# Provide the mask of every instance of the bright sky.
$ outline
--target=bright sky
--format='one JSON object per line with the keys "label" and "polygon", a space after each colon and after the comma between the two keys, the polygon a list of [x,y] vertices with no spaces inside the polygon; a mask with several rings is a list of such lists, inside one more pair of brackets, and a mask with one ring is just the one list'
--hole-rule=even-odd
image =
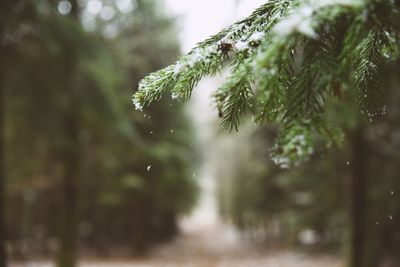
{"label": "bright sky", "polygon": [[180,18],[180,24],[182,30],[180,37],[182,44],[182,52],[188,52],[197,42],[201,41],[220,30],[226,26],[240,18],[244,17],[251,13],[257,7],[266,2],[266,0],[165,0],[168,10],[174,15],[178,15]]}

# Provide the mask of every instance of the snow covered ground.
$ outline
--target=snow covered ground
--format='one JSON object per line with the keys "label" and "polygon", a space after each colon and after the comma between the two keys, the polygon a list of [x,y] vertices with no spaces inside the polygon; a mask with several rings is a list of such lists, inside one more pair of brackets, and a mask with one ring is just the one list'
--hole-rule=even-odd
{"label": "snow covered ground", "polygon": [[[203,224],[202,228],[187,230],[183,229],[183,234],[173,242],[158,247],[146,257],[141,259],[107,260],[100,260],[82,261],[78,267],[254,267],[339,267],[343,266],[338,258],[332,256],[308,255],[286,250],[275,249],[263,250],[241,240],[236,231],[229,226],[220,224],[208,225]],[[12,264],[11,267],[53,267],[54,265],[44,262],[31,262],[20,264]]]}

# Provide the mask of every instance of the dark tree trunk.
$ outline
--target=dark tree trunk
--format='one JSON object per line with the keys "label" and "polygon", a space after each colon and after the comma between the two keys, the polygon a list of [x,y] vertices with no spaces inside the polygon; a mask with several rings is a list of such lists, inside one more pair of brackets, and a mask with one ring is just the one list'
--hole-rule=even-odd
{"label": "dark tree trunk", "polygon": [[[58,254],[58,267],[75,267],[77,259],[78,223],[78,192],[79,174],[81,154],[81,149],[79,137],[81,116],[79,99],[77,95],[77,90],[74,83],[74,74],[76,71],[78,57],[75,48],[66,43],[65,52],[66,57],[63,63],[65,67],[65,88],[62,88],[66,94],[66,99],[68,99],[68,103],[65,108],[63,116],[63,120],[65,124],[64,132],[65,136],[65,142],[61,152],[61,160],[64,167],[61,182],[62,199],[61,199],[60,248]],[[77,0],[70,0],[72,7],[69,17],[79,23],[79,8]]]}
{"label": "dark tree trunk", "polygon": [[6,56],[8,51],[6,51],[7,47],[1,43],[5,30],[5,26],[7,19],[7,13],[10,9],[10,1],[0,1],[0,267],[4,267],[7,265],[6,244],[6,236],[5,213],[5,183],[6,185],[5,178],[5,133],[4,135],[5,127],[5,106],[6,102],[5,99],[5,89],[6,67]]}
{"label": "dark tree trunk", "polygon": [[64,149],[62,161],[63,161],[64,169],[61,184],[62,195],[61,204],[60,240],[60,249],[58,255],[58,267],[74,267],[76,261],[77,255],[78,217],[78,178],[80,157],[79,134],[79,114],[75,114],[74,110],[75,106],[71,104],[71,112],[67,118],[66,123],[67,145]]}
{"label": "dark tree trunk", "polygon": [[63,143],[60,149],[60,160],[63,167],[60,186],[61,192],[61,216],[59,238],[60,236],[60,247],[58,255],[58,267],[74,267],[76,261],[77,255],[78,219],[78,200],[79,178],[81,155],[81,147],[79,138],[81,117],[80,106],[73,80],[74,68],[75,64],[73,58],[65,63],[66,68],[65,75],[65,87],[62,87],[63,91],[66,92],[65,97],[67,103],[63,111],[62,118],[64,125],[62,130],[63,138],[62,136]]}
{"label": "dark tree trunk", "polygon": [[351,133],[351,146],[352,156],[351,167],[350,196],[351,200],[350,207],[350,254],[349,267],[366,267],[365,256],[366,228],[366,199],[367,167],[367,143],[364,136],[363,127],[360,126]]}
{"label": "dark tree trunk", "polygon": [[[5,166],[4,162],[5,160],[4,155],[5,157],[4,148],[5,141],[4,130],[4,116],[5,106],[4,108],[5,103],[4,96],[5,98],[4,85],[4,71],[0,68],[0,267],[5,267],[7,264],[6,248],[5,246],[6,240],[5,217],[5,169],[4,171]],[[0,54],[0,59],[1,61],[2,57]]]}

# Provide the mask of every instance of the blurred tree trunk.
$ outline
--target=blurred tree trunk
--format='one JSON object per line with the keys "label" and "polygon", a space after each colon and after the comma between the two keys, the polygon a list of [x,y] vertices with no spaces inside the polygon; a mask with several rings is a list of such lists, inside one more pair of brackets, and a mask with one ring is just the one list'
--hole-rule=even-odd
{"label": "blurred tree trunk", "polygon": [[[5,217],[5,202],[4,204],[5,196],[5,169],[4,171],[5,166],[4,161],[5,161],[4,154],[4,145],[5,141],[4,132],[4,115],[5,107],[4,109],[5,102],[4,98],[5,94],[4,85],[4,71],[1,66],[0,73],[0,267],[5,267],[7,262],[6,255],[6,251],[5,244],[6,240]],[[3,51],[0,51],[0,62],[3,62]]]}
{"label": "blurred tree trunk", "polygon": [[[79,103],[79,99],[74,82],[74,76],[77,66],[77,55],[72,44],[65,43],[65,48],[64,67],[65,65],[64,85],[62,89],[65,93],[66,103],[63,112],[62,117],[65,126],[63,130],[65,142],[62,146],[61,157],[61,161],[63,166],[63,170],[61,180],[61,188],[62,192],[61,201],[61,206],[60,241],[60,246],[58,254],[58,267],[72,267],[76,266],[77,254],[78,222],[78,180],[81,151],[79,137],[81,116]],[[69,17],[79,23],[79,8],[77,0],[70,1],[72,8]]]}
{"label": "blurred tree trunk", "polygon": [[148,228],[150,225],[148,224],[149,220],[149,210],[151,210],[151,201],[147,202],[143,197],[144,196],[139,196],[139,198],[136,198],[132,206],[133,215],[131,221],[131,232],[133,235],[131,239],[133,241],[132,246],[133,250],[132,251],[133,255],[139,255],[137,256],[143,255],[147,251],[148,247],[148,240],[147,236],[150,232]]}
{"label": "blurred tree trunk", "polygon": [[70,114],[66,114],[65,131],[67,138],[65,146],[62,152],[63,171],[61,185],[62,194],[61,205],[61,211],[60,248],[58,258],[58,263],[59,267],[74,267],[76,262],[77,254],[78,218],[78,178],[80,157],[79,136],[79,112],[76,106],[71,102],[73,102],[71,97],[70,104]]}
{"label": "blurred tree trunk", "polygon": [[352,154],[351,166],[350,199],[351,197],[350,210],[350,244],[349,267],[366,267],[365,256],[366,228],[366,199],[367,167],[367,143],[363,132],[364,128],[360,125],[350,133],[351,150]]}
{"label": "blurred tree trunk", "polygon": [[11,1],[6,1],[2,0],[4,1],[0,1],[0,267],[4,267],[7,266],[6,244],[5,208],[5,146],[5,133],[4,135],[5,128],[5,124],[4,120],[5,114],[5,88],[6,68],[6,64],[7,46],[3,43],[5,32],[5,27],[7,20],[7,14],[10,10]]}

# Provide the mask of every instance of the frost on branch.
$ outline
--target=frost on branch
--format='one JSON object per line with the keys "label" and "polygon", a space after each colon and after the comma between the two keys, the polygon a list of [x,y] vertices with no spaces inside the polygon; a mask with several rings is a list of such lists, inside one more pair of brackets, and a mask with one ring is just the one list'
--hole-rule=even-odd
{"label": "frost on branch", "polygon": [[280,21],[274,28],[274,32],[279,35],[284,36],[297,32],[301,33],[309,37],[313,38],[317,38],[318,36],[315,29],[318,25],[318,20],[317,22],[316,16],[313,16],[315,13],[324,8],[331,7],[344,6],[353,7],[360,4],[360,2],[356,0],[314,0],[310,1],[306,1],[297,8],[292,10],[288,16]]}
{"label": "frost on branch", "polygon": [[278,123],[281,127],[273,154],[277,164],[288,167],[313,155],[315,139],[327,147],[341,142],[341,128],[324,116],[327,100],[334,98],[339,99],[344,90],[353,90],[348,95],[354,96],[354,103],[366,114],[376,114],[386,104],[378,101],[382,89],[377,80],[377,72],[391,59],[399,57],[400,15],[399,7],[391,0],[269,0],[250,16],[236,23],[197,45],[191,52],[184,56],[174,64],[148,76],[140,82],[139,89],[132,99],[135,107],[140,110],[161,97],[166,92],[170,93],[173,99],[186,100],[190,98],[193,89],[203,76],[216,74],[225,67],[230,67],[230,73],[224,85],[214,91],[214,96],[224,128],[231,130],[237,130],[242,115],[251,112],[255,122]]}

